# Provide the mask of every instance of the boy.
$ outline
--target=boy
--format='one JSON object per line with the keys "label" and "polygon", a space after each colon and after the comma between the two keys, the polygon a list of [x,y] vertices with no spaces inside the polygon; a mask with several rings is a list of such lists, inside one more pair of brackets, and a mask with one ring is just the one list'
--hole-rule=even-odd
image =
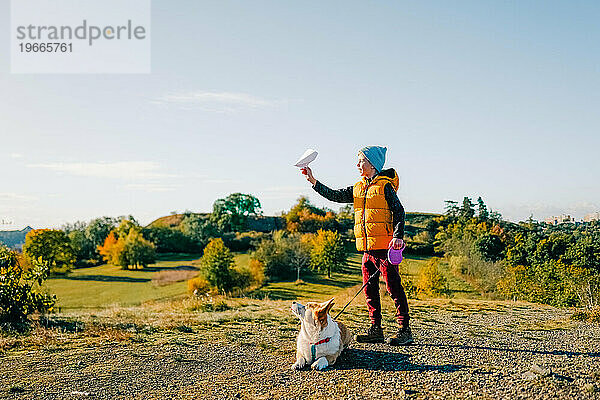
{"label": "boy", "polygon": [[[363,285],[376,272],[383,274],[387,289],[393,299],[396,309],[396,316],[399,326],[397,334],[385,340],[389,345],[405,345],[414,342],[409,325],[408,303],[401,281],[397,265],[392,265],[387,258],[387,250],[391,247],[398,249],[403,248],[404,221],[405,213],[396,193],[399,182],[398,176],[394,169],[383,170],[387,148],[378,146],[366,146],[359,151],[357,166],[362,179],[352,186],[337,190],[332,190],[315,179],[310,168],[305,166],[302,170],[315,191],[330,201],[354,204],[355,218],[354,232],[357,250],[363,251],[362,266]],[[355,341],[362,343],[384,343],[384,337],[381,325],[381,306],[379,294],[379,281],[373,279],[365,287],[364,292],[371,322],[371,326],[365,335],[355,335]]]}

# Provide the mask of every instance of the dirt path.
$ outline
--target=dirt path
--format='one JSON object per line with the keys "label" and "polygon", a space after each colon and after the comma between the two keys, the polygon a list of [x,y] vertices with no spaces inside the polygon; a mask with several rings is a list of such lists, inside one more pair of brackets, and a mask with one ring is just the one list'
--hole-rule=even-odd
{"label": "dirt path", "polygon": [[[186,324],[170,329],[147,329],[140,325],[125,326],[109,332],[90,332],[50,338],[35,345],[16,347],[0,355],[3,373],[0,379],[1,398],[39,399],[93,398],[97,399],[210,398],[222,399],[235,398],[259,399],[278,398],[341,398],[345,399],[398,398],[600,398],[600,325],[569,321],[569,312],[548,307],[517,303],[470,301],[432,300],[412,302],[413,326],[417,344],[409,347],[393,348],[383,344],[365,345],[354,343],[335,366],[323,372],[291,370],[297,325],[287,312],[288,302],[246,304],[242,308],[211,316],[210,323],[187,319]],[[343,318],[355,332],[364,324],[364,309],[354,305]],[[388,333],[394,325],[387,319]]]}

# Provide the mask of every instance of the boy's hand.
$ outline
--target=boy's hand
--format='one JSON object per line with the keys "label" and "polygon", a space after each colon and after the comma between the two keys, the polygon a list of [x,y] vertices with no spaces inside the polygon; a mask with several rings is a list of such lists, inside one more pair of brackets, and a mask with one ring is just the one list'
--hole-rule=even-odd
{"label": "boy's hand", "polygon": [[403,240],[402,239],[394,238],[390,241],[390,242],[388,246],[390,248],[397,249],[401,249],[405,244]]}
{"label": "boy's hand", "polygon": [[306,179],[313,185],[316,183],[316,179],[314,177],[312,173],[312,170],[308,166],[301,169],[302,174],[306,175]]}

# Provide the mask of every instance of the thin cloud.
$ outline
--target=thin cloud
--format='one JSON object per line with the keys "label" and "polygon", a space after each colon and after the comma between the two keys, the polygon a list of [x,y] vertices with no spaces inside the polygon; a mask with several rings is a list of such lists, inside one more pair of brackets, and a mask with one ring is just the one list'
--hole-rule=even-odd
{"label": "thin cloud", "polygon": [[146,161],[125,161],[123,162],[88,162],[84,163],[74,162],[67,163],[63,162],[48,163],[28,164],[27,167],[34,168],[45,169],[61,173],[78,176],[103,178],[136,180],[137,179],[145,179],[172,178],[178,176],[161,172],[161,167],[158,163]]}
{"label": "thin cloud", "polygon": [[23,158],[24,156],[23,154],[19,153],[11,153],[10,156],[11,158],[16,159]]}
{"label": "thin cloud", "polygon": [[251,109],[261,109],[274,107],[282,103],[282,101],[275,101],[262,98],[245,93],[237,92],[194,91],[194,92],[167,94],[151,100],[151,103],[159,105],[174,105],[184,109],[200,109],[205,111],[223,113],[234,112]]}
{"label": "thin cloud", "polygon": [[239,180],[225,179],[206,179],[208,180],[203,180],[203,183],[212,184],[222,184],[237,183],[241,182]]}
{"label": "thin cloud", "polygon": [[125,188],[132,190],[136,190],[150,192],[163,192],[172,191],[181,186],[179,185],[174,185],[155,183],[146,183],[144,184],[131,184],[125,185]]}
{"label": "thin cloud", "polygon": [[34,197],[27,195],[11,192],[0,192],[0,201],[4,202],[17,201],[21,202],[24,201],[32,201],[38,199]]}

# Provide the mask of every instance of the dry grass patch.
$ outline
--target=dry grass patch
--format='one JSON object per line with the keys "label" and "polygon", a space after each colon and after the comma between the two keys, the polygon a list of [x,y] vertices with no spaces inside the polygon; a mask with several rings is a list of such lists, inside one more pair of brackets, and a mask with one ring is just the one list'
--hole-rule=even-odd
{"label": "dry grass patch", "polygon": [[195,277],[199,272],[195,269],[175,269],[171,270],[164,270],[156,272],[152,278],[152,283],[156,286],[165,286],[173,283],[185,281]]}

